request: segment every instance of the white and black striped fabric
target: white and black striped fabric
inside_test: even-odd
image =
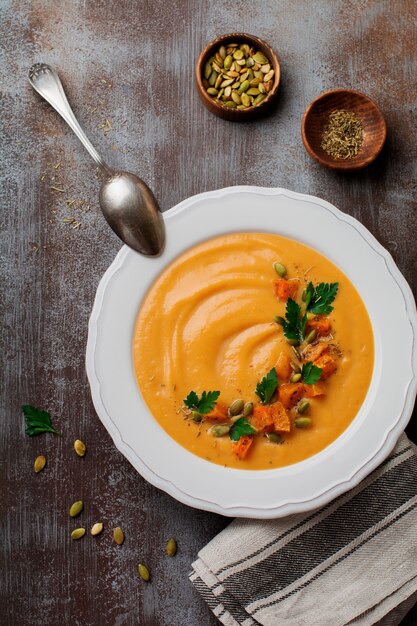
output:
[[[417,453],[414,445],[403,434],[390,457],[357,487],[320,509],[313,512],[270,521],[235,520],[200,552],[189,578],[221,623],[227,626],[312,626],[369,626],[376,623],[386,626],[397,624],[417,599]]]

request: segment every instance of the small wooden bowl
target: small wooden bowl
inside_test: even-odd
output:
[[[280,81],[280,64],[277,56],[271,47],[265,42],[257,37],[244,33],[234,33],[221,36],[211,42],[204,48],[199,57],[195,68],[196,85],[200,98],[205,106],[214,114],[224,119],[232,121],[246,121],[261,117],[272,109],[275,102]],[[203,84],[203,72],[206,61],[218,50],[221,45],[228,45],[231,43],[246,43],[260,51],[269,59],[271,66],[274,70],[274,82],[271,90],[263,101],[255,107],[249,107],[246,109],[238,109],[228,108],[222,105],[206,93],[206,90]]]
[[[378,155],[382,149],[386,136],[386,124],[382,113],[374,101],[367,96],[357,91],[345,89],[336,89],[324,93],[314,100],[307,108],[302,119],[301,132],[304,145],[311,157],[327,168],[342,170],[354,170],[362,168],[371,163]],[[338,160],[327,154],[321,147],[322,134],[331,112],[340,109],[344,109],[354,112],[362,122],[364,131],[362,147],[356,156],[346,160]]]

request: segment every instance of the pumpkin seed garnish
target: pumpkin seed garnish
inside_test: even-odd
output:
[[[306,428],[310,426],[311,424],[311,419],[307,417],[301,417],[296,419],[295,420],[295,426],[298,428]]]
[[[307,400],[304,399],[300,401],[297,407],[297,411],[299,414],[303,414],[307,413],[310,407],[310,402]]]
[[[175,556],[175,555],[177,551],[177,543],[175,539],[171,538],[167,541],[166,546],[166,551],[167,555],[171,557]]]
[[[124,541],[125,538],[124,533],[120,527],[116,527],[113,531],[113,538],[116,544],[118,545],[122,545]]]
[[[34,463],[34,469],[35,473],[38,473],[43,470],[46,464],[46,457],[42,455],[37,456]]]
[[[203,85],[208,95],[221,105],[227,108],[246,109],[261,104],[271,89],[273,83],[274,71],[269,60],[262,52],[254,50],[251,46],[246,43],[239,44],[234,43],[227,46],[221,45],[214,55],[209,58],[204,65],[202,73]]]
[[[86,451],[86,446],[84,442],[78,439],[74,441],[74,449],[77,455],[81,457],[82,457],[85,455]]]
[[[225,425],[216,425],[210,428],[209,433],[214,436],[217,437],[222,437],[229,433],[230,429],[230,426],[223,424]]]
[[[74,502],[71,506],[69,510],[69,514],[71,517],[75,517],[81,513],[83,509],[83,502],[84,501],[81,500]]]
[[[277,274],[282,278],[284,278],[285,277],[287,273],[287,269],[286,268],[283,264],[279,262],[275,262],[274,264],[274,268]]]
[[[138,567],[138,572],[141,578],[146,582],[148,582],[150,579],[150,573],[148,569],[145,565],[141,564],[139,564]]]
[[[243,417],[247,417],[253,414],[253,402],[246,402],[243,409]]]
[[[85,528],[77,528],[71,532],[71,537],[73,540],[77,540],[81,538],[85,535],[86,531]]]
[[[267,439],[271,442],[277,444],[282,442],[282,436],[277,433],[273,432],[270,432],[266,434]]]
[[[90,532],[92,536],[96,536],[100,534],[102,532],[103,528],[103,523],[99,522],[93,525]]]
[[[235,416],[243,412],[245,402],[241,399],[237,399],[233,401],[229,407],[228,412],[230,416]]]

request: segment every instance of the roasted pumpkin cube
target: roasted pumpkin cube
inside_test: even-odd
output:
[[[315,360],[314,364],[318,367],[322,369],[321,378],[323,380],[327,379],[330,376],[337,370],[337,365],[336,361],[333,357],[326,353],[319,358]]]
[[[258,405],[254,407],[253,414],[251,418],[251,425],[259,432],[268,431],[273,430],[274,423],[274,419],[271,412],[271,405]]]
[[[228,408],[223,402],[218,402],[210,412],[204,415],[204,419],[207,420],[217,422],[223,422],[228,420]]]
[[[310,361],[314,362],[323,354],[328,351],[328,345],[323,342],[314,345],[310,345],[305,349],[303,359],[306,361]]]
[[[287,410],[296,405],[299,400],[303,397],[304,393],[304,383],[285,383],[279,387],[279,400]]]
[[[290,432],[291,428],[291,424],[290,419],[282,403],[279,401],[270,405],[271,413],[273,419],[274,429],[275,431],[286,432]]]
[[[308,321],[307,327],[309,331],[315,330],[318,336],[328,336],[331,331],[331,320],[327,317],[320,316]]]
[[[296,279],[291,279],[289,280],[281,278],[283,279],[276,279],[273,281],[274,289],[274,293],[277,298],[281,301],[286,301],[290,298],[294,299],[296,295],[299,288],[299,281]]]
[[[309,398],[312,398],[322,396],[326,394],[326,392],[325,387],[323,382],[318,381],[317,383],[311,385],[307,384],[305,385],[304,390],[304,395]]]
[[[286,352],[281,352],[278,358],[277,363],[275,367],[277,374],[279,380],[285,380],[289,378],[291,373],[291,362],[290,358]]]
[[[253,443],[253,436],[246,435],[241,437],[238,441],[233,444],[233,450],[237,457],[241,460],[245,459],[249,451],[249,450]]]

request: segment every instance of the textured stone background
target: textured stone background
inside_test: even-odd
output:
[[[185,507],[146,483],[117,451],[92,408],[84,367],[87,324],[98,281],[121,245],[106,224],[98,208],[95,164],[58,116],[32,90],[27,80],[28,69],[36,60],[51,63],[58,69],[75,112],[94,144],[109,162],[138,173],[153,188],[164,210],[195,193],[235,184],[280,186],[323,197],[364,223],[391,253],[410,284],[416,289],[416,142],[417,8],[413,0],[240,0],[107,1],[1,0],[3,57],[2,104],[4,122],[2,160],[2,349],[1,486],[0,623],[36,626],[45,624],[179,626],[214,626],[217,622],[187,580],[190,563],[200,548],[228,523],[227,519]],[[215,118],[200,104],[193,83],[193,68],[200,49],[216,35],[237,30],[250,32],[269,41],[282,61],[282,87],[277,111],[265,121],[238,125]],[[352,174],[339,174],[322,169],[308,158],[300,139],[300,118],[307,104],[323,90],[342,86],[360,89],[376,99],[387,118],[388,136],[385,152],[367,170]],[[50,409],[64,437],[25,438],[19,406],[26,402]],[[71,542],[68,504],[80,497],[86,502],[81,524],[103,519],[107,529],[100,538]],[[152,567],[153,584],[143,585],[135,572],[139,559]],[[164,557],[164,541],[173,534],[180,542],[176,559]],[[124,527],[127,539],[121,548],[112,543],[109,531],[115,524]],[[81,460],[71,450],[76,436],[86,440],[89,454]],[[49,458],[47,468],[35,477],[32,467],[33,459],[42,452]],[[98,128],[108,119],[113,130]],[[417,613],[405,623],[417,623]]]

